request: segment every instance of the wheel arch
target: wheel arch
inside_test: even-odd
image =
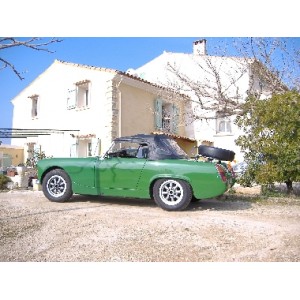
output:
[[[66,172],[62,167],[56,166],[52,166],[48,168],[42,173],[40,183],[41,185],[43,181],[45,176],[46,176],[46,174],[55,169],[59,169],[64,171]]]
[[[41,183],[42,185],[42,189],[44,194],[50,201],[62,203],[70,199],[73,194],[72,183],[71,179],[68,174],[65,170],[59,167],[53,167],[49,168],[45,171],[43,175],[43,179]]]
[[[149,193],[152,200],[153,198],[153,189],[155,182],[161,179],[175,179],[182,180],[189,184],[190,187],[193,195],[194,195],[193,187],[191,181],[188,177],[180,175],[167,174],[163,175],[162,174],[154,177],[150,180],[149,189]]]

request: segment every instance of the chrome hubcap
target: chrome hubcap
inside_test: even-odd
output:
[[[165,204],[170,205],[175,205],[179,203],[182,200],[183,196],[183,189],[181,185],[176,181],[172,180],[167,180],[160,186],[159,190],[159,194],[161,199]]]
[[[47,182],[47,189],[50,195],[54,197],[59,197],[63,195],[65,193],[67,185],[66,182],[63,177],[62,177],[58,175],[53,175],[52,178],[51,176]]]

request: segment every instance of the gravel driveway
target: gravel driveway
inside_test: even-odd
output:
[[[245,195],[236,196],[234,201],[210,199],[191,204],[185,212],[168,212],[159,208],[150,200],[105,198],[84,196],[75,196],[67,203],[53,203],[48,201],[40,191],[12,191],[0,193],[0,261],[49,261],[53,262],[64,261],[87,261],[116,262],[123,261],[146,262],[254,262],[300,262],[300,201],[298,197],[287,200],[273,198],[262,202],[245,201]]]

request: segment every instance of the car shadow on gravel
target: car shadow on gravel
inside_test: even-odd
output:
[[[75,195],[67,202],[87,202],[104,205],[124,205],[128,206],[149,207],[157,207],[157,206],[154,201],[155,200],[147,199],[130,198],[114,197],[95,196],[85,195]]]
[[[67,202],[88,202],[107,206],[112,205],[129,206],[151,208],[156,208],[158,207],[154,201],[155,200],[147,199],[127,198],[115,197],[91,196],[75,195]],[[189,206],[184,211],[199,211],[204,210],[227,211],[246,210],[252,208],[252,203],[248,201],[242,201],[244,200],[236,201],[212,199],[206,199],[195,202],[191,202]]]
[[[210,210],[219,211],[234,211],[251,209],[253,204],[251,202],[243,201],[227,201],[215,199],[204,199],[206,200],[201,200],[197,202],[193,202],[188,206],[187,210],[190,211]]]

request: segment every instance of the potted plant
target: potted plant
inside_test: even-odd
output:
[[[0,175],[0,190],[3,190],[7,188],[7,184],[12,181],[11,180],[11,179],[5,175],[1,174]]]
[[[28,181],[28,185],[29,187],[33,187],[33,179],[37,179],[37,162],[42,159],[49,158],[53,157],[51,156],[46,156],[45,152],[43,151],[39,151],[33,150],[31,151],[27,151],[32,154],[31,155],[26,161],[27,173],[29,177]]]

